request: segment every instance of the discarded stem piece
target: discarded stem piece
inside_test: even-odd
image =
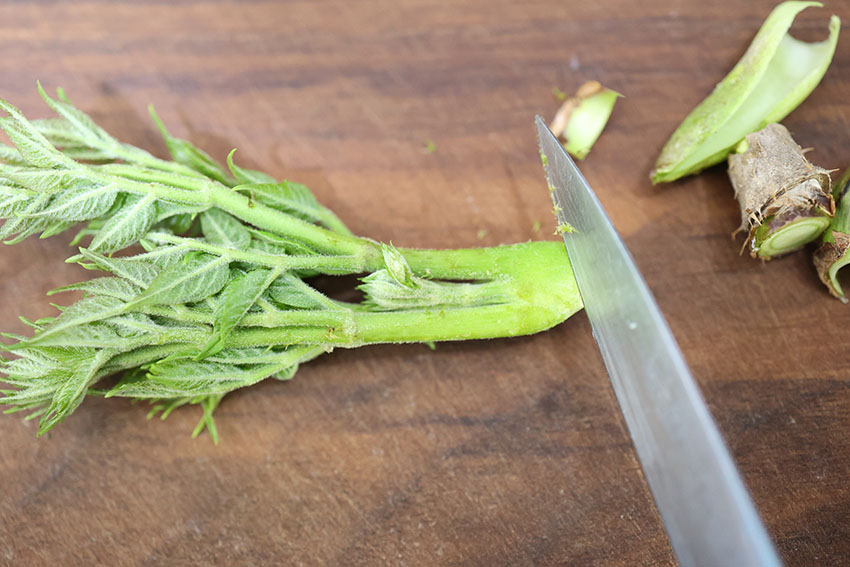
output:
[[[784,126],[777,124],[770,124],[758,132],[749,135],[739,146],[740,153],[729,155],[729,175],[741,208],[742,223],[740,229],[748,232],[747,242],[752,256],[767,259],[793,251],[818,237],[829,226],[835,207],[830,190],[831,184],[828,171],[810,163]]]
[[[798,13],[810,6],[822,6],[817,2],[788,1],[778,5],[767,18],[743,57],[732,70],[705,100],[696,107],[677,129],[663,148],[650,177],[654,183],[672,181],[698,172],[725,159],[746,135],[762,128],[767,124],[780,121],[798,106],[815,88],[825,73],[833,57],[840,28],[840,19],[833,14],[829,23],[829,36],[825,41],[811,43],[800,41],[790,36],[788,31]]]
[[[615,102],[621,95],[613,90],[603,87],[598,81],[590,81],[583,84],[578,90],[574,96],[565,100],[553,119],[550,128],[555,136],[563,139],[565,149],[577,159],[582,160],[587,156],[610,118]]]
[[[813,259],[817,272],[821,280],[827,287],[830,293],[845,303],[849,302],[838,279],[838,271],[850,262],[850,194],[847,189],[850,185],[850,169],[848,169],[836,185],[833,196],[838,204],[833,221],[824,233],[821,246],[815,251]]]

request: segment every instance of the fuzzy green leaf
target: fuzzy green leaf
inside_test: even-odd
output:
[[[125,301],[129,301],[138,295],[141,291],[141,287],[127,280],[117,277],[101,277],[61,287],[50,291],[47,295],[52,295],[58,293],[72,291],[81,291],[93,296],[107,296],[117,298]]]
[[[117,191],[114,186],[107,185],[105,186],[81,186],[72,188],[55,195],[48,206],[40,211],[29,216],[47,217],[59,220],[79,222],[96,218],[108,212],[116,199]]]
[[[106,350],[94,351],[87,357],[78,359],[77,363],[69,374],[67,379],[56,391],[47,410],[40,421],[38,435],[42,435],[64,420],[82,401],[88,388],[97,377],[97,372],[112,355],[112,351]]]
[[[232,331],[244,316],[263,294],[271,282],[272,274],[271,270],[261,269],[239,275],[228,283],[221,293],[220,301],[215,311],[215,322],[212,336],[197,358],[200,360],[220,351],[226,344],[227,339]]]
[[[120,250],[136,242],[145,235],[154,222],[156,213],[155,199],[149,195],[142,197],[135,195],[126,195],[124,204],[121,209],[121,213],[111,216],[97,233],[90,244],[89,249],[96,252],[111,252]]]
[[[251,235],[247,228],[236,218],[216,208],[205,211],[200,215],[201,227],[205,238],[209,243],[226,248],[242,250],[247,248],[251,240]]]
[[[236,150],[235,148],[227,155],[227,165],[234,178],[241,184],[277,184],[277,180],[271,176],[263,172],[249,169],[242,168],[236,165],[233,159]]]
[[[327,209],[320,205],[312,193],[306,186],[284,180],[279,183],[255,183],[238,185],[232,190],[244,193],[250,198],[272,208],[292,215],[309,222],[321,222],[327,215]]]
[[[45,344],[49,338],[59,335],[65,335],[71,329],[84,324],[102,320],[121,313],[125,306],[125,302],[115,297],[103,296],[84,297],[65,309],[50,325],[30,339],[20,342],[19,345],[26,346]],[[52,343],[56,346],[63,345]]]
[[[34,198],[36,194],[24,188],[0,184],[0,217],[8,218],[18,213],[24,209],[30,200]]]
[[[4,100],[0,99],[0,109],[8,114],[8,119],[0,121],[0,126],[6,133],[14,144],[24,160],[32,166],[52,169],[61,168],[76,168],[78,164],[65,156],[50,144],[46,138],[21,114],[19,110]]]
[[[188,255],[181,261],[164,270],[150,284],[144,292],[128,305],[133,306],[163,304],[175,304],[200,301],[220,291],[226,283],[230,273],[227,260],[223,258],[201,253],[193,253]]]
[[[16,166],[25,166],[26,163],[18,150],[4,144],[0,144],[0,163]]]
[[[91,267],[101,270],[110,272],[117,276],[125,279],[139,287],[145,288],[156,278],[159,273],[158,267],[149,262],[136,257],[128,258],[118,258],[108,257],[98,254],[87,249],[80,249],[81,256],[91,262],[91,266],[85,265],[85,267]]]
[[[58,89],[59,96],[62,100],[55,100],[48,96],[39,82],[37,86],[41,96],[48,106],[64,119],[76,135],[75,138],[92,148],[112,145],[119,146],[118,142],[97,124],[86,114],[76,108],[68,102],[62,90]]]
[[[33,167],[19,167],[0,165],[0,173],[6,180],[33,191],[41,193],[56,193],[80,185],[91,185],[90,176],[83,170],[79,168],[73,169],[44,169]]]
[[[277,303],[284,306],[302,309],[326,309],[335,307],[333,302],[323,294],[313,288],[299,278],[291,274],[285,274],[275,280],[268,290],[268,295]]]
[[[171,135],[151,104],[149,112],[164,140],[173,160],[228,186],[232,185],[234,181],[226,169],[205,152],[186,140],[180,139]]]

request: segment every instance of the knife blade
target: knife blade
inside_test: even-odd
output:
[[[780,566],[781,562],[675,340],[648,287],[597,198],[571,158],[540,117],[536,117],[541,156],[561,226],[572,231],[561,231],[587,314],[646,479],[676,555],[682,566]]]

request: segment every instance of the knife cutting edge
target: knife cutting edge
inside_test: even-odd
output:
[[[677,558],[683,566],[774,567],[782,564],[673,336],[654,299],[630,255],[588,183],[539,115],[536,119],[541,155],[560,224],[575,229],[562,235],[586,311],[643,470]]]

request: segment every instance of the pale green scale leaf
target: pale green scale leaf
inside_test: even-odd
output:
[[[200,218],[202,231],[206,240],[211,244],[231,249],[242,250],[246,249],[251,241],[251,234],[243,224],[236,218],[218,209],[214,208],[201,213]]]
[[[226,283],[230,272],[227,260],[222,258],[207,254],[193,253],[188,255],[181,261],[164,270],[150,284],[145,291],[128,305],[134,306],[164,304],[175,304],[200,301],[220,291]]]
[[[111,252],[120,250],[136,242],[144,236],[152,225],[155,219],[156,211],[155,198],[149,194],[143,197],[136,195],[124,195],[125,204],[120,213],[112,216],[108,219],[92,240],[89,249],[98,252]]]
[[[388,273],[398,284],[412,289],[418,287],[412,271],[406,260],[400,252],[391,244],[382,244],[381,248],[384,262]]]

